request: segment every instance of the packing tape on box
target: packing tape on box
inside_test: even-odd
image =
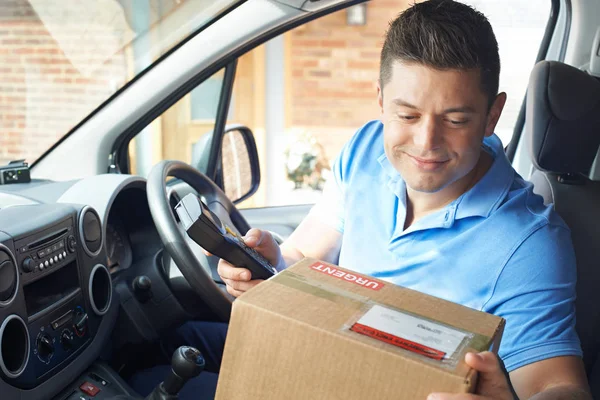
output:
[[[368,341],[379,346],[392,346],[387,348],[407,357],[416,358],[420,361],[430,363],[443,368],[454,369],[467,351],[483,351],[488,350],[492,340],[485,336],[466,331],[439,321],[374,301],[367,297],[288,271],[284,274],[279,274],[271,278],[272,281],[356,310],[352,316],[340,329],[340,333],[351,336],[362,342]]]
[[[271,278],[271,281],[296,289],[309,294],[329,300],[338,304],[344,304],[351,308],[361,309],[369,300],[368,297],[363,296],[329,285],[323,283],[289,271],[284,274],[279,274]]]

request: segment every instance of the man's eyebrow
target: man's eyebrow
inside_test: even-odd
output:
[[[463,106],[459,107],[455,107],[449,108],[444,110],[443,114],[456,113],[476,113],[476,111],[473,107],[467,106]],[[396,105],[413,109],[418,109],[418,107],[399,98],[395,98],[397,99],[392,100],[392,103]]]
[[[463,106],[461,107],[457,107],[451,108],[444,110],[445,115],[446,114],[451,113],[476,113],[476,111],[474,108],[467,106]]]
[[[418,107],[403,100],[399,98],[395,98],[397,99],[392,100],[392,103],[398,106],[401,106],[414,109],[417,109]]]

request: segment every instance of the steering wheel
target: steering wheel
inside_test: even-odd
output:
[[[180,179],[192,187],[204,201],[211,211],[216,214],[221,221],[241,233],[246,233],[250,228],[248,223],[222,190],[208,177],[188,164],[178,161],[166,160],[160,162],[152,168],[147,180],[147,197],[151,214],[165,249],[174,261],[193,290],[212,310],[222,321],[228,321],[231,313],[231,297],[219,288],[193,251],[190,245],[191,240],[182,226],[177,222],[170,203],[167,191],[166,180],[169,176]]]

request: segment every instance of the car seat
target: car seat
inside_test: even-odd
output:
[[[526,132],[529,148],[534,166],[534,170],[530,179],[534,186],[534,192],[542,196],[546,204],[553,203],[554,208],[570,228],[577,261],[577,275],[576,328],[581,341],[584,365],[590,381],[600,378],[600,257],[600,182],[589,178],[600,146],[600,80],[591,74],[560,62],[542,61],[536,65],[531,74],[527,95]],[[600,398],[600,392],[596,392],[593,398]]]

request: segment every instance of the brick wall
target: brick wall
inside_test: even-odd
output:
[[[63,10],[35,9],[26,0],[2,0],[0,11],[0,164],[16,158],[27,158],[30,162],[34,160],[119,87],[123,84],[126,74],[125,57],[121,54],[106,60],[97,57],[105,52],[96,46],[85,47],[91,41],[114,46],[115,33],[103,24],[70,25],[60,37],[53,36],[48,24],[60,25]],[[70,47],[77,51],[67,53],[63,50]]]
[[[376,85],[379,69],[379,56],[385,32],[390,21],[409,5],[410,0],[373,0],[367,4],[367,24],[363,26],[349,26],[346,22],[346,11],[344,10],[314,21],[291,32],[291,72],[292,76],[291,95],[292,102],[289,119],[291,125],[311,133],[325,147],[328,159],[332,159],[345,141],[364,123],[379,116],[376,93]]]

